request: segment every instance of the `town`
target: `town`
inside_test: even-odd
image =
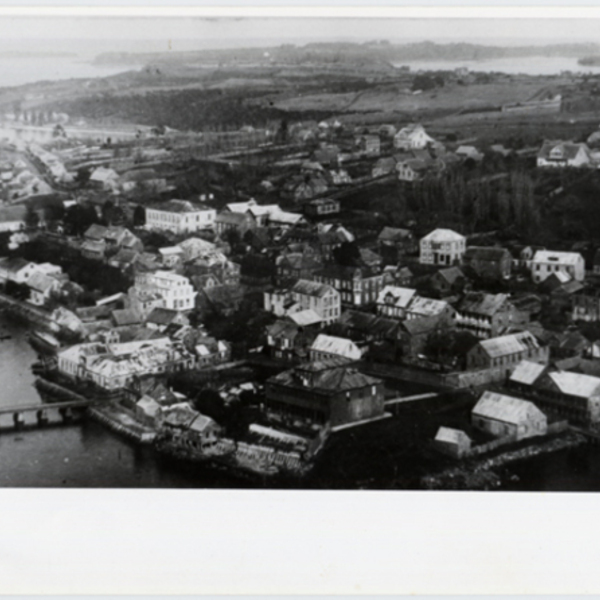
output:
[[[370,89],[363,81],[355,103],[384,86],[401,86],[402,111],[343,110],[329,97],[284,98],[266,120],[201,131],[82,115],[79,104],[60,109],[30,92],[22,102],[0,103],[0,310],[27,326],[30,342],[38,354],[36,388],[44,403],[74,403],[115,433],[178,460],[224,468],[270,485],[334,485],[326,468],[353,473],[335,484],[442,489],[489,489],[501,484],[489,465],[600,440],[600,237],[596,229],[600,180],[600,119],[580,98],[597,93],[599,78],[567,73],[548,78],[493,76],[461,69],[430,73],[401,68],[380,71]],[[426,104],[465,90],[476,100],[492,86],[505,89],[500,106],[472,106],[456,115],[427,113]],[[377,464],[389,449],[394,476]],[[305,118],[297,104],[302,98],[317,118]],[[421,106],[412,113],[404,108],[407,98]],[[508,88],[528,91],[525,96],[510,98]],[[142,70],[145,84],[159,68]],[[14,426],[22,427],[22,416],[15,410]],[[255,108],[263,98],[250,97]]]

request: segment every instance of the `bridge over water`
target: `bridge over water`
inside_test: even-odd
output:
[[[71,422],[77,413],[79,413],[98,402],[98,400],[76,400],[70,401],[50,403],[42,403],[15,405],[0,407],[0,419],[4,416],[12,416],[12,424],[17,428],[24,426],[26,424],[25,415],[34,415],[38,425],[44,425],[49,423],[51,414],[57,415],[64,423]],[[0,427],[0,433],[7,428]]]

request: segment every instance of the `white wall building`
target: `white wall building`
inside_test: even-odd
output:
[[[139,274],[136,278],[136,287],[140,286],[150,291],[157,292],[164,298],[164,307],[173,310],[180,310],[184,311],[193,309],[195,305],[195,299],[197,292],[195,292],[188,278],[168,271],[157,271],[153,273],[145,273]]]
[[[561,273],[567,275],[570,279],[578,281],[583,281],[585,276],[585,263],[581,254],[574,252],[560,252],[544,250],[538,250],[535,254],[531,263],[531,273],[534,282],[539,283],[554,273]]]
[[[466,238],[460,234],[451,230],[438,228],[427,235],[420,240],[420,263],[437,265],[450,266],[461,262],[466,249]]]
[[[160,205],[146,208],[146,229],[152,229],[167,230],[176,233],[189,233],[205,229],[212,229],[216,216],[216,210],[212,208],[195,206],[189,202],[181,200],[171,200]]]

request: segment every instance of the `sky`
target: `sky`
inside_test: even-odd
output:
[[[361,41],[384,39],[397,43],[427,40],[442,42],[466,42],[503,45],[558,43],[565,42],[600,42],[600,19],[468,19],[320,18],[257,18],[99,17],[13,17],[0,15],[0,49],[55,47],[67,46],[79,41],[82,49],[100,46],[117,51],[145,51],[188,50],[196,48],[274,45],[288,42],[299,44],[315,41]]]

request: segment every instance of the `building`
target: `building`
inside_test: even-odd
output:
[[[406,318],[406,313],[409,306],[416,294],[416,290],[397,286],[388,285],[380,292],[377,298],[377,310],[378,314],[389,317],[400,319]]]
[[[537,166],[545,168],[551,167],[558,168],[571,167],[580,168],[590,165],[591,161],[590,151],[585,143],[578,143],[559,141],[545,141],[537,155]]]
[[[391,263],[395,263],[403,258],[408,254],[416,253],[418,246],[414,234],[408,229],[389,227],[385,226],[377,238],[378,244],[379,252],[384,260]]]
[[[481,397],[471,412],[473,426],[478,429],[496,437],[512,437],[516,441],[532,437],[546,435],[548,426],[547,417],[537,406],[531,402],[502,394],[486,391]]]
[[[319,334],[314,341],[310,348],[310,361],[314,362],[327,360],[331,358],[343,358],[349,361],[356,361],[361,359],[363,353],[359,347],[352,341],[348,339],[324,334]]]
[[[361,152],[368,156],[379,156],[381,148],[381,144],[380,137],[377,135],[369,134],[359,136],[356,140],[356,145]]]
[[[300,310],[313,310],[322,320],[326,324],[330,324],[338,320],[341,314],[341,297],[339,292],[333,287],[329,285],[317,283],[313,281],[301,279],[295,283],[291,290],[291,295],[294,302],[298,303]]]
[[[55,277],[49,276],[39,271],[35,271],[27,281],[27,285],[30,290],[30,295],[29,302],[37,306],[44,306],[50,299],[53,293],[58,291],[61,286],[61,282],[57,279]]]
[[[566,371],[547,372],[537,379],[530,387],[531,399],[545,410],[549,411],[574,423],[587,425],[600,422],[600,378],[584,374]]]
[[[463,267],[472,271],[477,277],[488,280],[501,281],[509,279],[511,275],[512,261],[512,256],[508,250],[504,248],[471,246],[467,248],[463,256]]]
[[[135,378],[151,374],[169,373],[194,368],[194,357],[181,346],[173,343],[167,338],[156,339],[115,344],[91,343],[77,344],[58,353],[58,371],[63,375],[78,381],[88,381],[106,390],[117,390],[130,386]]]
[[[265,406],[270,415],[284,422],[327,424],[333,427],[384,416],[384,388],[382,380],[362,374],[354,368],[345,364],[341,361],[333,361],[309,363],[281,373],[267,380],[265,386]]]
[[[322,199],[311,200],[303,205],[303,209],[306,215],[310,217],[317,217],[326,216],[339,213],[341,208],[341,204],[339,200],[323,198],[325,199]]]
[[[156,308],[165,306],[165,300],[160,292],[143,286],[132,286],[128,291],[128,299],[129,305],[143,320]]]
[[[216,234],[222,237],[228,230],[236,230],[241,237],[248,231],[256,227],[256,219],[249,213],[222,212],[216,216],[214,228]]]
[[[454,325],[455,311],[449,303],[443,300],[432,299],[419,296],[414,296],[406,310],[406,319],[409,320],[434,318],[440,326],[450,327]]]
[[[313,326],[302,326],[297,323],[291,318],[283,318],[277,320],[272,324],[266,328],[267,338],[267,345],[269,349],[269,353],[271,357],[285,362],[291,363],[306,362],[308,359],[310,348],[317,334],[318,329]]]
[[[277,285],[286,285],[301,279],[309,279],[317,271],[323,267],[323,263],[319,254],[313,251],[306,251],[302,252],[292,252],[282,254],[276,258],[276,279]]]
[[[441,297],[449,296],[457,294],[463,291],[467,282],[467,280],[462,270],[458,267],[450,267],[438,270],[430,277],[430,287]]]
[[[0,258],[0,284],[4,285],[9,281],[20,284],[26,283],[36,270],[38,266],[37,264],[18,257],[8,257],[6,258]]]
[[[456,307],[455,322],[457,329],[468,331],[480,339],[494,338],[505,333],[512,324],[515,318],[515,310],[507,294],[488,294],[481,292],[468,292]]]
[[[471,439],[464,431],[452,428],[441,426],[437,432],[434,441],[434,447],[443,454],[459,459],[469,454],[471,447]]]
[[[588,291],[577,293],[572,296],[572,317],[573,321],[577,321],[596,322],[600,321],[600,291],[597,290],[593,291]]]
[[[200,367],[218,364],[228,362],[231,358],[231,347],[227,342],[210,337],[198,339],[195,344],[196,360],[196,364]]]
[[[420,240],[420,264],[427,264],[449,266],[455,265],[460,263],[465,252],[466,248],[466,238],[463,236],[449,229],[436,229]]]
[[[552,274],[561,273],[576,281],[583,281],[585,277],[585,263],[582,255],[576,252],[562,252],[542,250],[537,250],[531,262],[531,272],[534,283],[541,283]]]
[[[339,291],[342,303],[354,306],[362,306],[376,302],[380,292],[392,278],[389,273],[375,271],[367,268],[355,267],[344,267],[336,265],[329,265],[316,272],[311,276],[314,281],[328,285]]]
[[[178,310],[169,309],[164,307],[155,307],[148,315],[145,319],[145,325],[150,329],[156,330],[163,332],[168,328],[173,326],[184,327],[188,327],[190,323],[188,318],[185,313]]]
[[[435,162],[431,160],[426,160],[419,158],[412,158],[407,160],[399,160],[396,165],[397,176],[400,181],[409,182],[420,181],[425,175],[429,171],[434,167]]]
[[[397,149],[407,151],[415,149],[424,149],[427,145],[435,142],[435,140],[426,133],[424,127],[419,124],[409,124],[396,133],[394,137],[394,147]]]
[[[206,229],[213,229],[216,216],[216,210],[207,206],[201,205],[194,205],[188,201],[174,199],[164,203],[150,207],[145,208],[146,218],[146,228],[152,230],[157,230],[170,231],[176,234],[190,233]]]
[[[149,291],[160,293],[163,298],[165,308],[173,310],[190,310],[194,308],[195,304],[195,298],[197,293],[193,288],[188,278],[166,271],[159,271],[147,273],[141,273],[136,276],[135,287],[141,287]]]
[[[529,330],[480,341],[467,353],[467,370],[496,369],[498,373],[508,377],[520,361],[525,360],[546,364],[549,359],[549,348],[541,343]]]

